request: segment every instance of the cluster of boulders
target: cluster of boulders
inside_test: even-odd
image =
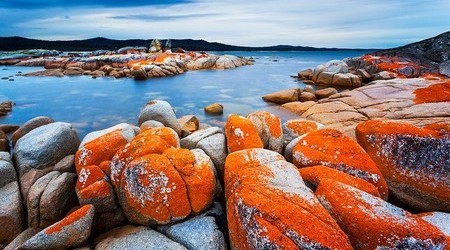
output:
[[[7,249],[67,249],[80,247],[88,249],[228,249],[330,249],[446,249],[450,244],[449,222],[450,218],[450,129],[440,126],[419,128],[409,124],[384,121],[366,121],[356,127],[357,141],[337,130],[328,128],[317,122],[299,119],[282,122],[279,117],[265,111],[254,112],[245,117],[235,114],[229,116],[223,129],[202,124],[192,116],[177,118],[169,102],[155,100],[147,103],[140,112],[137,126],[124,123],[86,135],[81,142],[70,124],[54,121],[47,117],[38,117],[27,122],[13,133],[11,138],[12,158],[8,152],[0,152],[0,221],[4,229],[0,231],[0,247]]]
[[[263,96],[262,98],[264,101],[279,104],[284,104],[289,103],[296,104],[304,102],[304,103],[315,102],[321,99],[325,99],[339,92],[334,88],[330,87],[316,90],[311,86],[307,85],[303,89],[299,88],[290,89],[273,92]]]

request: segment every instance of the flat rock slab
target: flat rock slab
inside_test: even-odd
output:
[[[329,128],[337,128],[352,137],[355,137],[354,132],[355,126],[362,121],[376,119],[384,119],[399,120],[419,126],[423,126],[434,123],[439,123],[450,124],[450,105],[448,101],[436,100],[436,102],[418,103],[416,100],[415,90],[434,85],[439,82],[431,81],[421,78],[414,78],[412,79],[402,79],[382,80],[374,81],[373,84],[355,89],[351,91],[343,92],[321,100],[317,103],[312,105],[301,114],[302,117],[324,124]],[[284,107],[290,109],[290,105],[284,105]]]

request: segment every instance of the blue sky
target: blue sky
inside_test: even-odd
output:
[[[81,39],[103,36],[116,39],[147,38],[185,38],[202,39],[236,45],[261,46],[284,44],[325,47],[370,48],[385,48],[403,45],[437,35],[450,30],[450,0],[361,0],[357,1],[343,0],[275,0],[270,1],[258,0],[173,0],[169,1],[121,0],[98,1],[80,0],[69,1],[65,0],[0,0],[0,36],[23,36],[31,38],[54,40]]]

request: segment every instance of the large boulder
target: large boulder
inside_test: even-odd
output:
[[[208,156],[202,152],[195,150],[180,149],[176,134],[157,134],[158,128],[146,130],[137,136],[122,149],[117,152],[113,159],[111,172],[112,182],[117,192],[120,204],[126,216],[131,222],[144,225],[165,224],[185,218],[192,213],[197,214],[203,211],[212,203],[216,184],[214,165]],[[167,130],[175,131],[168,128],[161,128]]]
[[[48,117],[44,116],[40,116],[32,119],[26,122],[17,130],[13,133],[12,137],[12,141],[13,147],[17,141],[18,140],[23,136],[34,129],[41,126],[55,122],[54,121],[54,120]]]
[[[450,212],[450,134],[436,130],[424,129],[405,123],[398,123],[386,121],[367,121],[356,126],[356,133],[358,141],[368,153],[379,167],[385,178],[393,195],[399,200],[415,210],[422,211],[437,211]]]
[[[53,170],[53,166],[67,156],[75,153],[80,143],[79,139],[75,130],[68,123],[56,122],[38,127],[26,134],[18,140],[13,151],[14,155],[15,166],[17,167],[20,180],[21,191],[24,201],[26,201],[28,195],[28,191],[35,181],[47,173]]]
[[[46,228],[32,237],[20,246],[19,249],[71,249],[81,245],[86,242],[91,233],[92,223],[94,215],[94,207],[91,205],[86,205],[68,215],[60,221]]]
[[[247,118],[254,124],[263,143],[265,148],[282,154],[283,146],[283,133],[281,123],[281,121],[279,117],[266,111],[257,111],[248,115]]]
[[[440,74],[445,76],[450,77],[450,60],[448,60],[444,62],[439,65],[439,72]]]
[[[284,144],[286,145],[296,138],[305,134],[324,128],[324,125],[317,122],[301,119],[296,119],[292,120],[289,120],[284,123],[283,123],[282,127],[284,140]]]
[[[375,163],[363,149],[355,141],[338,130],[330,129],[321,129],[307,134],[298,140],[292,151],[293,162],[298,168],[322,165],[336,169],[365,180],[376,186],[383,199],[387,199],[388,193],[388,187],[380,171]]]
[[[377,197],[355,188],[330,179],[324,179],[320,183],[316,191],[317,197],[335,219],[344,232],[348,235],[354,249],[443,249],[446,244],[444,234],[437,228],[420,218]]]
[[[24,211],[18,182],[16,173],[10,158],[9,153],[4,152],[0,152],[0,223],[4,229],[0,231],[0,248],[3,248],[11,242],[18,235],[22,232],[24,224]]]
[[[181,135],[181,127],[177,119],[174,111],[172,107],[168,102],[159,100],[150,101],[141,109],[138,120],[140,126],[144,121],[153,120],[158,121],[162,123],[166,126],[171,128],[175,130],[180,137]]]
[[[178,243],[173,241],[167,237],[160,233],[150,228],[141,226],[138,227],[130,225],[116,228],[102,235],[95,239],[96,243],[94,248],[99,250],[114,249],[141,249],[164,250],[168,249],[179,250],[187,250],[184,246]]]
[[[244,117],[234,114],[229,116],[225,125],[225,132],[227,140],[227,148],[229,153],[230,153],[244,149],[253,148],[263,148],[264,144],[259,136],[258,131],[255,125],[248,119]]]
[[[320,203],[309,188],[305,186],[299,173],[295,166],[288,162],[278,153],[263,149],[246,149],[228,155],[225,167],[225,185],[228,223],[232,249],[351,249],[350,241]]]

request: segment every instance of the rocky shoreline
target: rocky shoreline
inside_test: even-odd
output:
[[[8,55],[0,58],[0,65],[31,66],[43,66],[46,70],[24,74],[22,76],[55,76],[60,77],[65,76],[88,75],[94,78],[101,77],[109,77],[120,78],[127,77],[142,80],[150,78],[170,76],[181,74],[189,70],[218,69],[229,69],[252,64],[252,61],[244,58],[231,55],[221,55],[209,54],[205,52],[186,52],[182,50],[178,52],[165,51],[157,50],[149,53],[147,48],[138,48],[131,47],[119,49],[118,51],[98,51],[90,53],[69,53],[40,51],[30,54],[25,54],[21,53]]]

